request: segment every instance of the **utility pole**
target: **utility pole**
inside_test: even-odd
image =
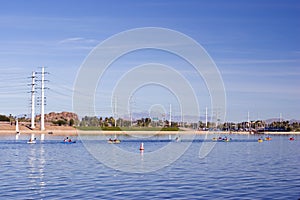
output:
[[[205,121],[206,119],[205,123],[205,127],[207,130],[208,126],[207,128],[208,124],[208,113],[207,108],[206,106],[205,115]]]
[[[281,124],[282,120],[282,113],[280,113],[279,121]]]
[[[32,77],[31,91],[31,127],[32,129],[35,128],[35,81],[36,75],[35,77],[35,73],[33,70],[32,75],[31,79]]]
[[[172,123],[171,125],[172,121],[172,108],[170,103],[170,110],[169,114],[170,112],[169,121],[169,127],[172,127]]]
[[[117,98],[115,98],[114,107],[114,117],[115,115],[114,125],[116,128],[117,124]]]
[[[130,127],[132,127],[132,111],[130,107]],[[130,106],[131,106],[131,105],[130,104]]]
[[[45,130],[45,124],[44,119],[45,121],[44,117],[45,113],[44,108],[45,110],[45,89],[49,89],[45,87],[45,82],[48,80],[45,80],[45,74],[49,74],[46,72],[45,73],[45,69],[46,68],[42,67],[42,71],[41,72],[37,72],[37,74],[41,74],[41,80],[37,80],[40,81],[41,81],[41,97],[42,98],[38,99],[38,105],[42,106],[40,108],[41,113],[40,122],[40,130],[43,131]]]
[[[133,105],[134,101],[133,102],[133,98],[132,95],[129,101],[129,107],[130,121],[130,127],[132,127],[133,116],[131,115],[133,115],[132,111],[133,107],[132,109]]]
[[[220,121],[219,116],[220,118],[220,113],[219,108],[216,108],[212,110],[213,116],[215,116],[216,123],[215,126],[218,130],[219,123]]]
[[[45,130],[44,119],[44,106],[45,102],[44,100],[45,96],[44,95],[44,91],[45,87],[44,86],[45,76],[44,67],[42,67],[42,72],[41,87],[41,124],[40,129],[41,131]]]
[[[248,110],[248,124],[249,132],[251,130],[250,121],[250,115]]]

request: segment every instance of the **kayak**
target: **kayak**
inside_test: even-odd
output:
[[[272,138],[270,137],[266,137],[265,140],[268,141],[272,140]]]
[[[119,144],[121,141],[117,139],[113,140],[108,140],[107,142],[110,144]]]
[[[61,143],[67,144],[76,143],[76,141],[64,141]]]
[[[34,141],[27,141],[28,144],[35,144],[36,143],[35,139]]]

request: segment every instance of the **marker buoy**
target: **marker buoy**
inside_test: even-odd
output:
[[[140,146],[140,151],[143,151],[144,149],[144,143],[141,143]]]

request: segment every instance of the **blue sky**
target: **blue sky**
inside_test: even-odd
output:
[[[264,119],[278,117],[281,112],[284,119],[300,119],[300,12],[300,5],[299,1],[165,1],[29,1],[0,1],[0,113],[16,115],[30,113],[29,77],[32,71],[38,71],[40,66],[46,66],[49,73],[47,86],[51,89],[46,91],[47,101],[46,112],[55,111],[72,111],[72,96],[73,84],[80,66],[91,50],[99,43],[111,36],[125,30],[142,27],[162,27],[172,29],[186,34],[203,46],[219,68],[223,79],[227,97],[227,119],[231,121],[238,121],[247,120],[247,114],[249,110],[251,119]],[[200,108],[202,114],[205,107],[209,106],[207,94],[201,81],[195,80],[190,76],[190,80],[196,89],[199,83],[199,96],[205,96],[201,99]],[[99,115],[109,115],[110,111],[105,104],[99,104]],[[141,62],[150,60],[147,51],[146,55],[138,55]],[[167,63],[174,64],[174,60],[168,60]],[[130,63],[129,57],[124,66]],[[163,58],[168,59],[170,55]]]

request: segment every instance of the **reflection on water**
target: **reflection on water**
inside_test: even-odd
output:
[[[46,184],[44,178],[44,170],[46,161],[45,158],[45,153],[44,146],[43,144],[37,145],[32,144],[34,145],[30,145],[30,148],[28,156],[28,164],[29,168],[27,172],[28,178],[30,183],[30,187],[29,189],[34,191],[39,194],[43,196],[44,191]]]

